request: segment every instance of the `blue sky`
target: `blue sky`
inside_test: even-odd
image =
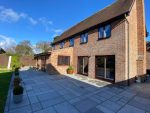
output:
[[[35,44],[36,42],[44,40],[45,41],[52,41],[54,36],[61,34],[61,33],[77,23],[88,17],[96,12],[113,3],[116,0],[0,0],[0,45],[3,46],[16,44],[23,40],[30,40],[32,44]],[[145,0],[146,12],[146,16],[147,28],[149,32],[150,30],[150,14],[148,14],[150,11],[150,6],[149,8],[150,1],[149,0]],[[146,39],[150,41],[150,37]]]

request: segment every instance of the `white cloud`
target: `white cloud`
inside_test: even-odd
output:
[[[4,35],[0,35],[0,47],[4,48],[5,49],[6,49],[15,45],[16,45],[16,41],[12,38]]]
[[[51,30],[51,26],[53,23],[53,22],[48,20],[48,19],[44,17],[40,17],[42,18],[39,18],[39,22],[44,26],[46,32],[50,32]]]
[[[39,17],[39,21],[44,24],[52,25],[53,23],[54,22],[50,21],[45,17],[41,17],[40,19]]]
[[[31,17],[28,18],[30,22],[34,25],[36,25],[38,22]]]
[[[35,19],[27,14],[22,12],[21,13],[17,12],[12,9],[8,8],[3,7],[5,6],[0,6],[0,21],[3,22],[9,22],[9,23],[13,22],[17,22],[23,19],[28,21],[32,24],[34,25],[38,24],[42,24],[45,28],[48,28],[48,26],[53,24],[53,22],[49,20],[45,17],[41,17],[37,19]]]
[[[61,29],[52,29],[52,33],[53,32],[52,38],[56,36],[58,36],[64,31]]]
[[[23,12],[18,12],[10,8],[5,8],[4,6],[0,6],[0,22],[16,23],[17,22],[23,20],[25,20],[29,22],[33,25],[40,25],[44,27],[45,31],[51,34],[53,34],[53,36],[55,36],[59,35],[64,31],[61,29],[56,29],[52,26],[53,24],[53,22],[47,18],[45,17],[40,17],[36,19],[35,19],[31,16],[30,16],[27,14]]]
[[[54,32],[57,33],[62,33],[63,30],[61,29],[55,29]]]
[[[11,9],[9,9],[1,8],[0,13],[0,19],[1,21],[12,22],[16,22],[22,17],[20,15]]]
[[[22,12],[20,13],[17,12],[12,9],[5,8],[4,6],[0,6],[0,21],[3,22],[9,22],[9,23],[13,22],[17,22],[21,20],[22,19],[28,20],[30,23],[34,25],[38,23],[38,21],[34,19],[32,18],[34,17],[29,16],[29,15]]]

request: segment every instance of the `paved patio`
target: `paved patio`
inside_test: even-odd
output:
[[[77,80],[78,77],[73,78],[69,76],[55,75],[49,75],[45,73],[37,71],[29,70],[22,70],[20,76],[21,76],[23,80],[24,92],[24,98],[22,103],[18,104],[14,104],[12,98],[12,86],[11,84],[10,89],[5,109],[5,113],[117,113],[115,112],[122,113],[150,113],[150,82],[148,81],[147,83],[141,84],[135,84],[130,87],[126,87],[122,88],[115,87],[107,83],[99,81],[94,81],[86,80],[86,78],[82,79],[80,76],[80,80]],[[89,81],[86,83],[84,82]]]

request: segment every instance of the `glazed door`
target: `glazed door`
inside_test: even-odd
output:
[[[78,73],[84,75],[88,75],[88,66],[89,58],[87,57],[78,57]]]
[[[95,62],[96,60],[95,64],[96,62],[96,68],[95,69],[96,73],[96,77],[101,78],[108,80],[114,80],[115,78],[115,56],[97,56]]]

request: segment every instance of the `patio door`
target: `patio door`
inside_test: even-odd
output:
[[[88,73],[88,68],[89,58],[87,57],[78,57],[78,73],[84,75],[86,75],[87,77]]]
[[[96,74],[96,77],[99,78],[106,79],[107,80],[114,81],[115,79],[115,56],[96,56],[95,62],[96,66],[95,70]]]

